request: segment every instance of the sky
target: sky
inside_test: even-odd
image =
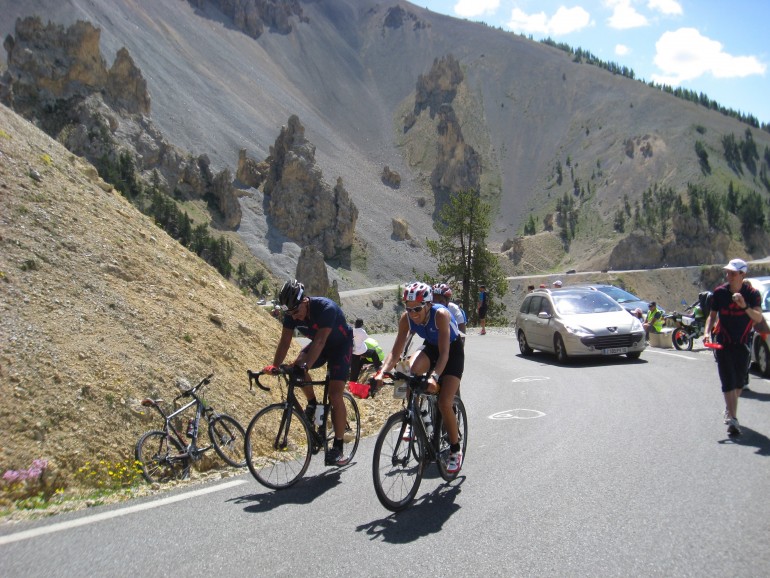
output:
[[[538,40],[549,37],[559,43],[586,50],[605,62],[613,62],[633,70],[636,78],[702,93],[723,106],[745,114],[752,114],[762,123],[770,124],[770,45],[767,28],[770,18],[770,0],[411,0],[413,4],[444,14],[473,21],[478,21]]]

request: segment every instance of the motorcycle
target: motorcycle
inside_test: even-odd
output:
[[[704,335],[705,324],[707,315],[703,310],[711,293],[706,292],[700,295],[698,301],[686,307],[682,313],[675,312],[665,315],[664,319],[669,320],[674,326],[674,330],[672,334],[672,342],[674,347],[678,350],[692,350],[693,342]],[[686,301],[683,300],[681,304],[686,305]]]

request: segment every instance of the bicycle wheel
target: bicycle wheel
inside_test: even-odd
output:
[[[404,509],[414,500],[420,485],[423,473],[422,451],[420,438],[412,435],[410,439],[402,440],[409,424],[406,412],[401,411],[390,416],[379,433],[375,444],[372,468],[375,492],[382,505],[389,510],[396,512]]]
[[[359,409],[352,394],[345,392],[343,394],[343,401],[346,411],[346,424],[344,438],[343,454],[346,458],[348,463],[352,460],[357,450],[360,439],[360,433],[361,429]],[[335,434],[331,414],[326,418],[326,435],[327,449],[334,442]]]
[[[297,410],[287,408],[286,404],[272,404],[256,414],[247,428],[245,450],[247,464],[251,473],[257,481],[269,488],[276,489],[288,488],[299,480],[307,470],[311,457],[311,433],[306,422],[301,417]]]
[[[443,420],[439,411],[436,411],[437,417],[440,424],[439,428],[440,434],[438,440],[438,457],[437,461],[441,477],[446,481],[450,481],[456,478],[459,472],[451,474],[447,472],[446,460],[448,456],[450,443],[448,434],[444,426]],[[468,429],[466,411],[463,403],[459,396],[455,396],[453,404],[453,411],[457,420],[459,435],[459,440],[464,461],[466,457],[467,437]]]
[[[135,456],[137,461],[141,463],[142,475],[150,483],[184,479],[188,477],[190,468],[190,459],[178,440],[161,431],[148,431],[140,437],[135,448]]]
[[[230,416],[225,414],[219,414],[209,422],[208,434],[216,452],[225,462],[234,467],[246,467],[245,446],[245,433],[242,427],[237,420]]]

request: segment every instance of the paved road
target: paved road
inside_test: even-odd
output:
[[[544,354],[522,359],[512,336],[468,336],[466,376],[463,387],[470,429],[468,457],[461,477],[447,486],[431,472],[412,507],[395,516],[381,507],[373,492],[370,469],[373,439],[363,440],[356,464],[339,470],[319,467],[315,458],[307,479],[291,490],[276,493],[260,486],[246,474],[194,489],[206,495],[182,491],[113,508],[98,508],[33,523],[0,527],[0,576],[163,576],[167,575],[268,576],[320,575],[359,576],[471,575],[476,576],[769,576],[770,558],[767,543],[770,515],[770,382],[754,377],[751,394],[741,401],[740,415],[746,433],[738,442],[727,439],[721,419],[722,403],[712,357],[706,350],[682,353],[648,349],[637,363],[621,358],[578,363],[562,368]],[[377,336],[386,347],[392,336]]]

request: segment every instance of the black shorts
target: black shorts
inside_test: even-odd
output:
[[[324,348],[315,363],[310,369],[316,369],[328,363],[328,370],[331,380],[347,381],[349,377],[352,358],[352,354],[353,340],[351,331],[348,337],[344,337],[331,342],[327,341]],[[303,348],[303,352],[307,352],[312,345],[312,342]]]
[[[750,354],[749,345],[726,345],[724,348],[716,351],[717,362],[722,392],[728,392],[737,389],[741,389],[745,386]]]
[[[453,342],[451,342],[447,363],[442,375],[450,375],[461,379],[464,371],[464,345],[459,337]],[[439,355],[438,346],[428,343],[424,343],[422,351],[429,359],[431,363],[431,367],[434,367]]]
[[[478,316],[480,320],[484,319],[486,318],[487,310],[487,306],[482,306],[478,311]]]

